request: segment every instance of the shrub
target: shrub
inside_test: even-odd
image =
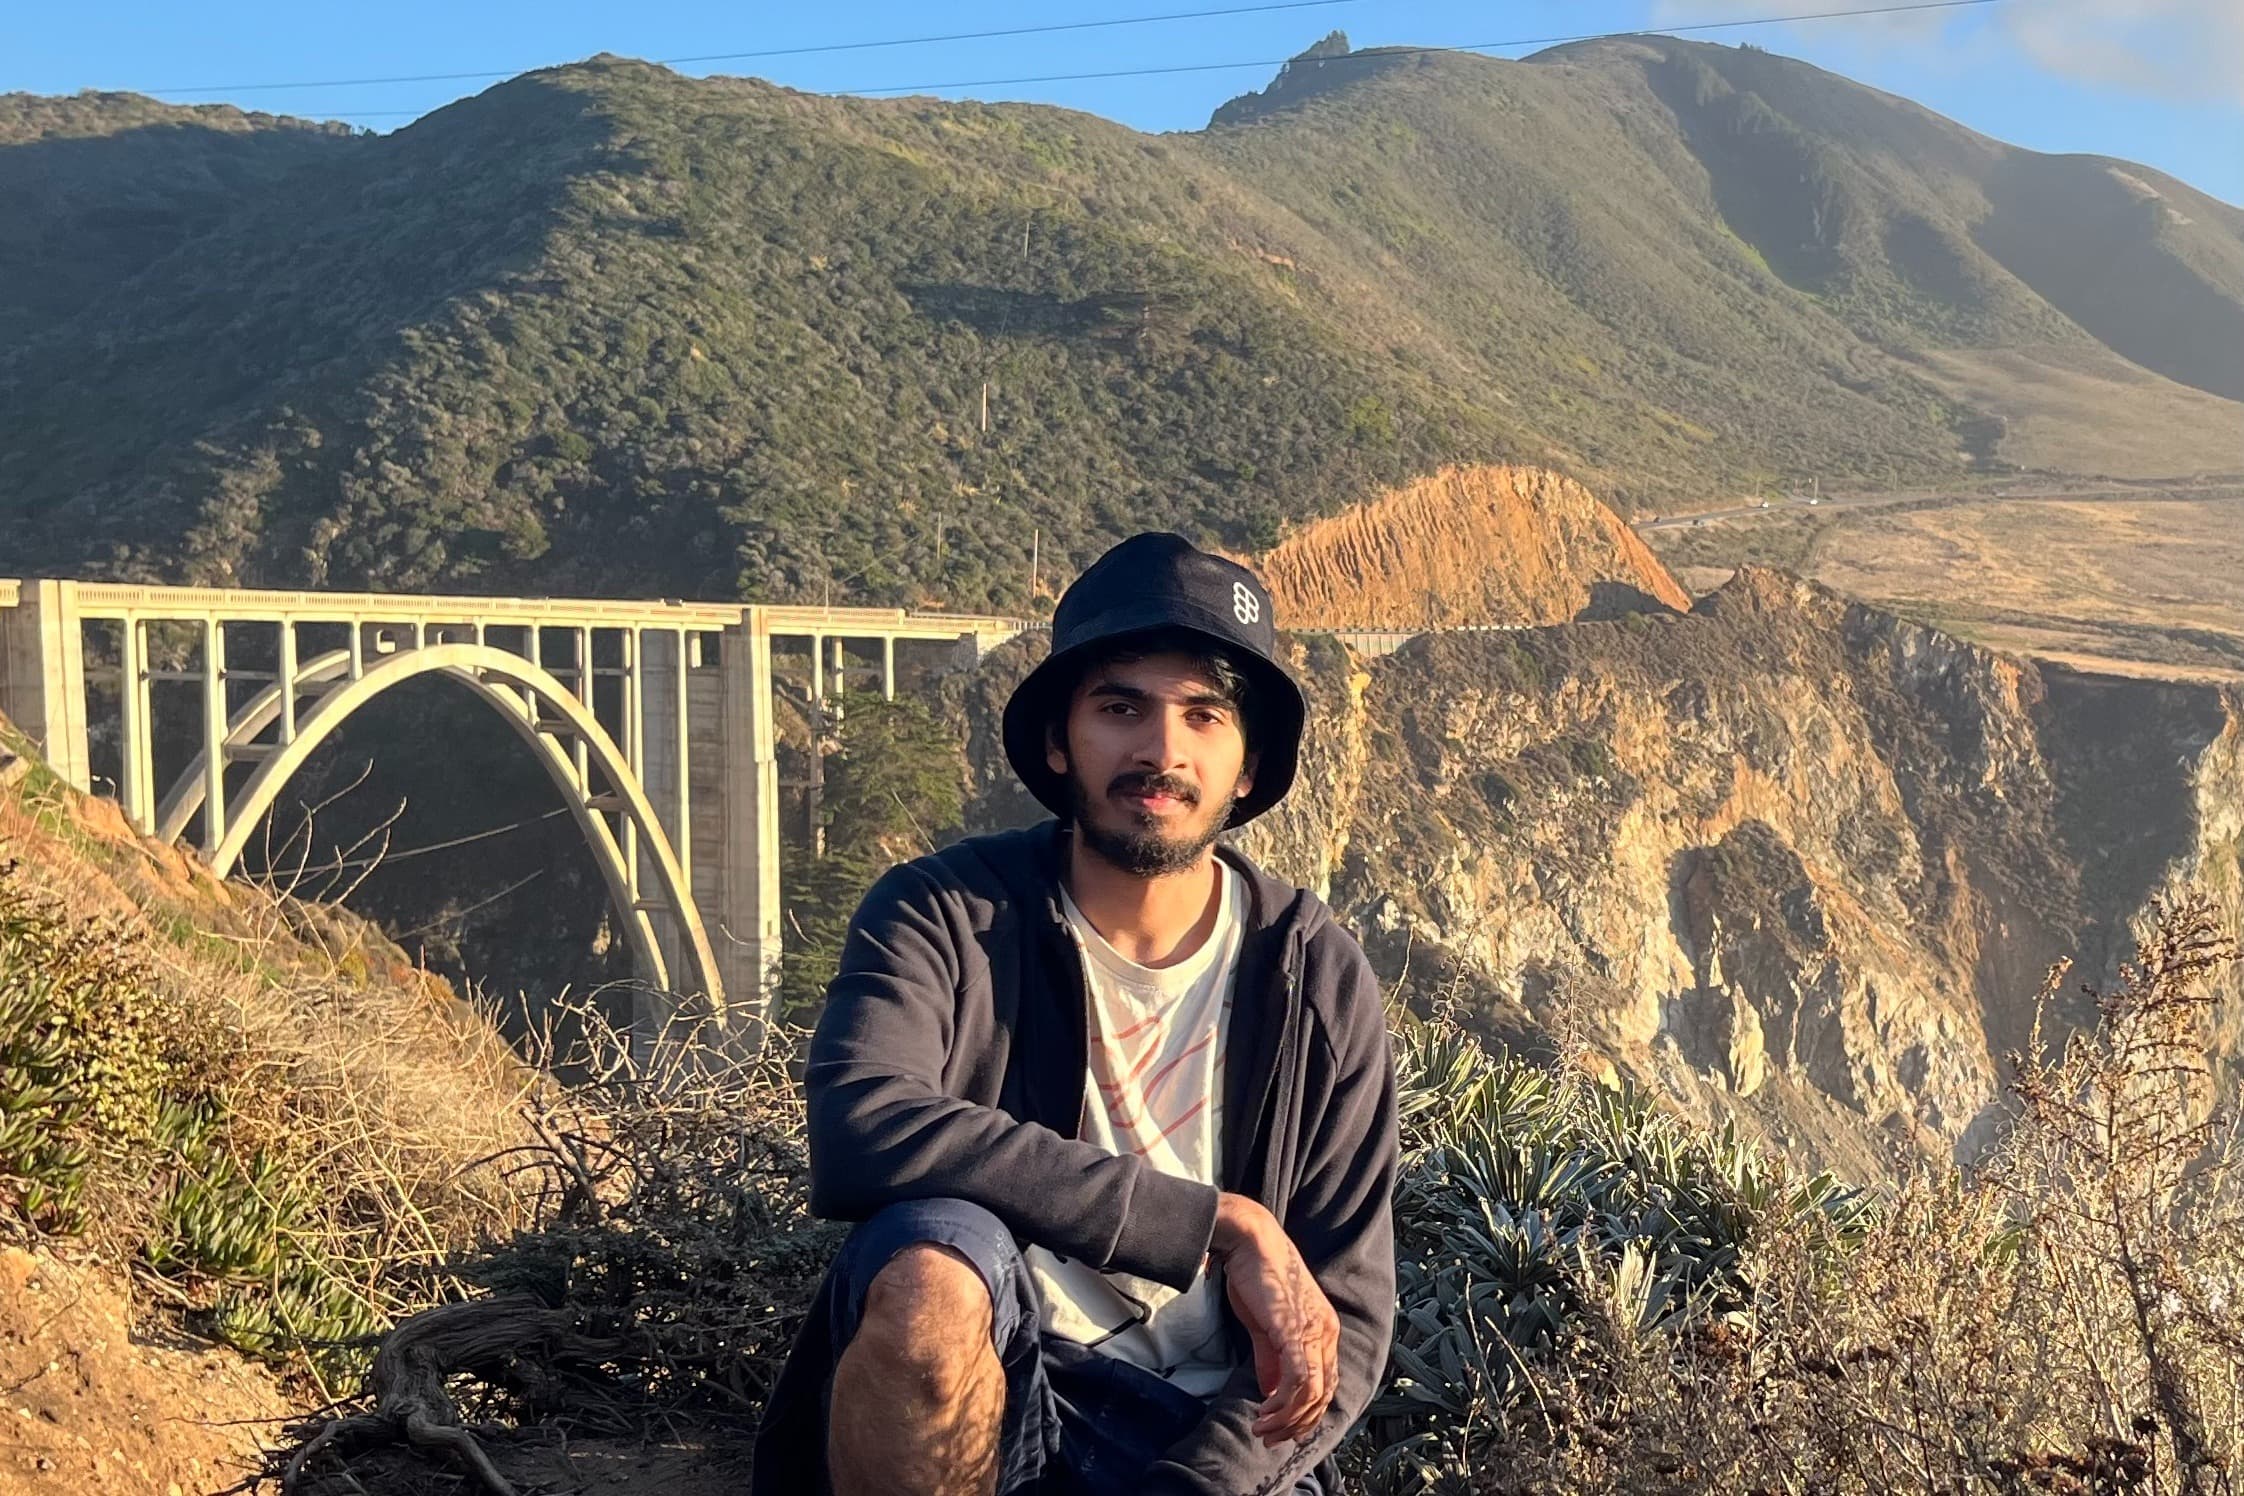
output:
[[[86,1225],[86,1188],[106,1170],[124,1167],[168,1141],[176,1098],[205,1091],[230,1063],[228,1039],[193,1016],[154,979],[143,951],[114,925],[73,921],[22,883],[13,862],[0,862],[0,1171],[22,1223],[43,1231],[74,1233]]]
[[[1496,1428],[1538,1392],[1539,1369],[1558,1361],[1594,1305],[1619,1314],[1634,1333],[1700,1330],[1746,1323],[1753,1305],[1743,1255],[1762,1234],[1811,1221],[1832,1241],[1859,1231],[1867,1216],[1866,1198],[1825,1173],[1803,1178],[1740,1141],[1734,1131],[1689,1128],[1632,1086],[1592,1082],[1585,1072],[1490,1055],[1451,1023],[1406,1021],[1396,1044],[1405,1147],[1396,1191],[1399,1312],[1388,1384],[1354,1441],[1359,1465],[1380,1490],[1431,1490],[1468,1479],[1478,1450],[1476,1431]]]
[[[851,693],[836,703],[838,748],[823,763],[824,787],[819,812],[822,845],[798,845],[783,863],[788,942],[777,994],[778,1015],[790,1022],[812,1022],[838,965],[848,923],[866,889],[893,864],[932,850],[955,833],[964,810],[965,761],[955,733],[918,699]],[[811,752],[823,751],[814,734]]]
[[[1342,1458],[1376,1496],[1422,1493],[2010,1493],[2228,1492],[2244,1452],[2244,1224],[2231,1152],[2237,1104],[2217,1097],[2203,1056],[2220,975],[2238,959],[2201,902],[2162,907],[2091,1032],[2017,1059],[2013,1126],[1988,1168],[1913,1177],[1878,1198],[1764,1156],[1731,1131],[1690,1127],[1630,1087],[1488,1053],[1446,1019],[1403,1022],[1397,1043],[1404,1150],[1396,1197],[1400,1296],[1390,1378]],[[394,1439],[450,1370],[465,1412],[580,1431],[625,1431],[696,1408],[739,1421],[762,1399],[840,1230],[807,1217],[799,1098],[778,1060],[711,1066],[665,1045],[642,1057],[592,1023],[587,1087],[539,1111],[539,1144],[519,1157],[544,1186],[538,1223],[463,1267],[493,1297],[429,1314],[429,1341],[481,1345],[484,1362],[428,1361],[385,1388],[376,1413],[304,1429],[321,1449],[373,1434]],[[568,1350],[544,1375],[523,1375],[506,1333],[523,1325]]]
[[[0,862],[0,1226],[29,1239],[69,1239],[96,1259],[136,1269],[190,1323],[251,1353],[283,1360],[307,1351],[316,1372],[356,1363],[363,1340],[392,1316],[428,1302],[427,1270],[478,1234],[509,1223],[508,1198],[463,1151],[505,1127],[504,1117],[461,1126],[463,1054],[451,1055],[452,1114],[422,1098],[400,1107],[395,1068],[413,1064],[418,1015],[366,1012],[380,1005],[358,990],[227,952],[181,977],[147,933],[116,920],[78,918],[13,862]],[[329,1046],[365,1044],[347,1057]],[[169,959],[193,961],[191,943]]]
[[[2216,1097],[2204,1055],[2223,974],[2238,958],[2201,901],[2156,908],[2135,959],[2098,1001],[2096,1028],[2016,1059],[2011,1128],[1986,1168],[1913,1177],[1868,1210],[1846,1195],[1758,1212],[1700,1286],[1662,1293],[1656,1253],[1555,1255],[1525,1294],[1502,1286],[1523,1276],[1466,1236],[1471,1287],[1420,1306],[1398,1336],[1398,1373],[1411,1337],[1495,1344],[1512,1369],[1499,1378],[1459,1355],[1429,1381],[1444,1417],[1419,1429],[1374,1420],[1363,1437],[1380,1488],[1505,1492],[1777,1492],[2227,1492],[2244,1472],[2244,1223],[2232,1150],[2238,1103]],[[1549,1129],[1538,1088],[1496,1066],[1473,1107],[1506,1115],[1504,1142]]]

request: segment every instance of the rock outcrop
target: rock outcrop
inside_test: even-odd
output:
[[[1295,662],[1315,701],[1315,724],[1294,795],[1246,834],[1251,852],[1327,896],[1388,978],[1420,1001],[1446,996],[1507,1043],[1548,1051],[1577,1049],[1661,1089],[1703,1120],[1727,1118],[1799,1157],[1873,1176],[1902,1156],[1969,1157],[1991,1132],[2007,1055],[2034,1042],[2035,994],[2051,961],[2072,958],[2082,980],[2108,971],[2151,898],[2187,885],[2206,888],[2244,928],[2244,701],[2217,687],[2097,677],[2005,658],[1772,571],[1749,567],[1683,615],[1655,612],[1513,632],[1427,634],[1386,659],[1362,660],[1328,637],[1296,636]],[[991,659],[965,713],[986,713],[1040,644],[1024,641]],[[1028,819],[998,760],[979,759],[983,823]],[[2090,1016],[2076,990],[2051,1013],[2051,1037]]]
[[[1294,628],[1418,628],[1507,623],[1545,624],[1657,605],[1687,611],[1691,598],[1629,525],[1576,481],[1544,468],[1471,464],[1448,467],[1299,530],[1256,563],[1271,588],[1279,619]]]

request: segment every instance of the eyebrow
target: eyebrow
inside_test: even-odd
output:
[[[1105,697],[1134,702],[1145,702],[1154,699],[1151,693],[1139,687],[1104,678],[1086,690],[1087,698]],[[1216,692],[1200,692],[1183,697],[1183,704],[1187,706],[1216,707],[1235,710],[1236,702],[1232,697]]]

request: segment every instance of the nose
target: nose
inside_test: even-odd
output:
[[[1160,709],[1147,712],[1143,718],[1144,726],[1137,739],[1135,756],[1140,766],[1165,772],[1182,769],[1187,761],[1185,750],[1190,728],[1183,711],[1174,709]]]

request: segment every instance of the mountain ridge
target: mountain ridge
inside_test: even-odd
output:
[[[2082,259],[2031,246],[2046,187],[2003,185],[2024,226],[1972,237],[1966,217],[1993,200],[1975,172],[2026,155],[1860,86],[1769,54],[1631,37],[1522,61],[1351,53],[1318,64],[1361,74],[1196,134],[1156,136],[1047,107],[828,98],[609,58],[521,76],[387,136],[323,135],[242,115],[104,100],[0,101],[0,196],[25,222],[66,201],[45,162],[99,134],[71,113],[113,115],[116,157],[76,190],[146,196],[155,177],[247,183],[214,221],[207,191],[162,198],[146,234],[56,210],[39,238],[0,238],[0,328],[0,504],[10,567],[213,582],[850,600],[1025,609],[1032,550],[1055,572],[1154,522],[1248,553],[1457,462],[1547,467],[1627,512],[1794,482],[1923,482],[2033,458],[2032,369],[2069,360],[2115,429],[2164,411],[2184,438],[2155,447],[2181,470],[2244,465],[2206,416],[2236,403],[2146,376],[2029,285],[2073,301]],[[2228,316],[2244,317],[2244,216],[2144,168],[2092,169],[2109,190],[2098,245],[2145,267],[2128,322],[2165,342],[2140,356],[2228,390]],[[200,137],[256,163],[184,176],[151,162]],[[1937,180],[1909,176],[1906,153],[1939,161]],[[1862,145],[1867,119],[1909,151]]]

